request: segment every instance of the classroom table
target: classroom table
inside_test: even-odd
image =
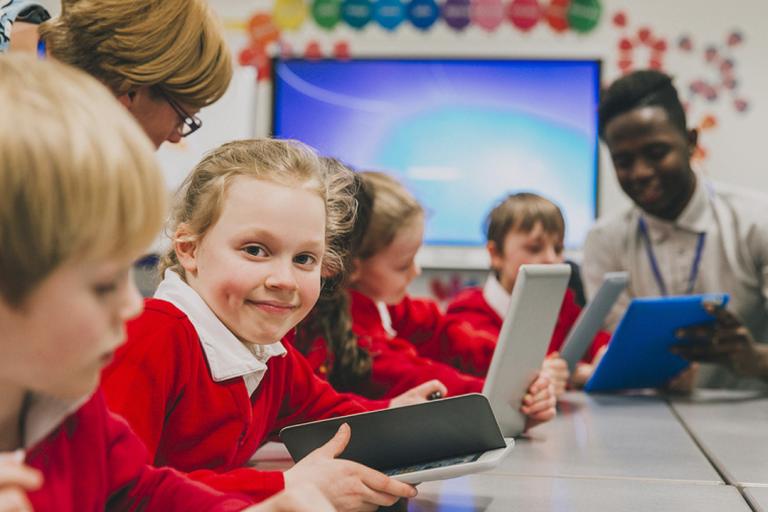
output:
[[[768,486],[768,396],[757,392],[743,391],[701,390],[687,398],[671,398],[670,402],[672,407],[706,454],[717,468],[727,483],[742,486]]]
[[[694,510],[698,512],[749,511],[749,507],[736,488],[723,485],[710,485],[676,481],[651,480],[530,477],[489,474],[485,473],[446,481],[425,483],[419,486],[419,496],[409,501],[406,509],[411,512],[578,512],[619,511],[677,511]]]
[[[755,511],[762,512],[768,512],[768,487],[748,487],[743,489],[745,495]]]
[[[558,415],[553,421],[535,428],[527,438],[519,439],[511,454],[493,473],[515,475],[561,477],[622,478],[687,481],[698,483],[721,484],[722,480],[679,422],[663,397],[652,395],[594,395],[577,392],[567,392],[560,401]]]
[[[608,395],[567,392],[560,402],[558,415],[553,421],[537,427],[526,437],[518,440],[510,456],[497,468],[487,472],[439,482],[427,482],[420,485],[418,497],[387,510],[420,512],[539,511],[556,512],[617,510],[638,511],[733,511],[768,510],[768,398],[732,392],[701,392],[688,399],[667,397],[651,393]]]

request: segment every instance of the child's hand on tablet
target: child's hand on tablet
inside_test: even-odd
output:
[[[245,512],[333,512],[336,510],[331,503],[314,484],[306,484],[293,489],[284,491],[266,501],[252,507],[247,508]]]
[[[542,365],[542,373],[548,376],[554,387],[556,397],[561,396],[565,391],[570,375],[567,363],[563,358],[561,358],[558,352],[552,352],[544,361]]]
[[[351,436],[351,428],[345,423],[339,429],[334,437],[324,445],[312,452],[284,474],[286,489],[290,490],[309,483],[316,485],[339,512],[352,511],[375,511],[379,506],[391,506],[400,498],[411,498],[416,496],[417,490],[410,485],[399,482],[377,471],[354,462],[336,458],[346,447]]]
[[[591,363],[585,363],[579,362],[571,379],[571,385],[575,388],[579,389],[584,387],[591,377],[608,348],[608,345],[604,345],[597,352]]]
[[[523,402],[520,411],[527,416],[526,431],[540,424],[550,420],[556,415],[556,401],[554,387],[549,378],[545,375],[540,373],[529,387],[527,393],[523,398]]]
[[[421,403],[425,402],[437,396],[443,397],[447,396],[448,391],[445,385],[438,380],[434,379],[417,386],[394,398],[390,402],[390,408]]]
[[[13,452],[9,453],[0,453],[0,512],[10,512],[33,511],[32,507],[27,497],[27,491],[39,489],[43,482],[41,473],[35,469],[31,468],[23,463],[23,452]]]

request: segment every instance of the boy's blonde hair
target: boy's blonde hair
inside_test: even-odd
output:
[[[565,230],[565,222],[561,211],[554,203],[543,197],[533,193],[524,192],[510,195],[503,200],[491,211],[486,219],[486,231],[487,241],[494,242],[499,253],[503,253],[504,241],[508,233],[512,231],[521,231],[527,233],[533,230],[537,224],[541,223],[544,232],[556,236],[562,241]]]
[[[11,305],[20,305],[31,290],[62,264],[75,258],[91,259],[138,256],[159,232],[164,214],[165,188],[154,157],[153,147],[140,127],[105,87],[84,73],[54,61],[40,61],[27,54],[13,55],[0,56],[0,201],[0,296]]]
[[[371,216],[367,229],[360,246],[359,252],[355,256],[361,259],[368,259],[391,244],[399,230],[424,214],[423,208],[411,193],[400,183],[389,175],[381,172],[367,171],[360,173],[364,183],[373,198],[373,204]]]
[[[292,187],[297,187],[317,193],[325,202],[326,217],[325,252],[322,262],[322,272],[326,277],[342,271],[342,258],[332,241],[353,227],[356,204],[354,196],[350,193],[351,171],[326,166],[312,149],[298,141],[269,139],[251,139],[227,143],[205,155],[183,183],[173,210],[169,229],[171,238],[177,241],[199,241],[216,222],[221,214],[229,185],[237,176],[244,176]],[[167,269],[172,269],[185,278],[184,268],[179,264],[175,251],[172,247],[161,260],[159,267],[161,274]],[[191,235],[181,239],[174,235],[183,223]]]
[[[153,86],[176,100],[200,109],[214,102],[225,93],[232,75],[231,55],[218,23],[203,0],[62,0],[61,16],[41,24],[40,34],[56,59],[84,70],[110,87],[115,95],[120,96],[140,86]]]

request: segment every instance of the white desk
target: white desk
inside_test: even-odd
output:
[[[768,487],[749,487],[744,489],[744,492],[747,498],[750,502],[755,510],[759,512],[768,512]]]
[[[569,392],[562,399],[557,418],[532,430],[529,439],[520,439],[509,458],[492,473],[513,475],[559,477],[624,478],[685,481],[698,483],[721,484],[722,480],[679,422],[664,399],[653,396],[631,396],[591,395]]]
[[[744,486],[754,485],[768,485],[768,398],[753,392],[708,390],[698,392],[689,399],[675,398],[671,399],[672,406],[692,433],[700,443],[702,448],[721,472],[728,483]]]
[[[571,478],[526,477],[483,474],[440,482],[419,485],[419,496],[408,503],[408,510],[412,512],[575,512],[630,511],[646,512],[694,510],[698,512],[749,511],[749,507],[734,487],[722,485],[702,485],[683,482],[618,479],[607,480]]]

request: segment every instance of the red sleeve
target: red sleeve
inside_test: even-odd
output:
[[[370,399],[358,394],[352,393],[340,393],[341,396],[346,397],[346,399],[355,401],[365,408],[365,409],[370,411],[381,410],[386,409],[390,407],[390,399]]]
[[[497,342],[498,334],[498,329],[491,325],[476,325],[472,322],[463,319],[459,316],[446,315],[446,319],[441,326],[439,334],[439,341],[441,349],[440,360],[469,374],[481,377],[486,375],[490,365]]]
[[[146,451],[141,442],[122,418],[107,412],[107,476],[109,480],[110,499],[106,509],[111,510],[182,511],[214,511],[221,512],[238,511],[247,507],[251,502],[241,497],[224,494],[184,477],[181,473],[169,468],[153,468],[146,463]]]
[[[281,369],[287,380],[287,391],[283,401],[276,428],[279,429],[287,425],[364,412],[369,410],[355,399],[355,395],[349,394],[341,394],[332,388],[329,383],[316,376],[306,359],[290,344],[286,342],[285,370]]]
[[[223,492],[244,495],[255,502],[260,502],[276,494],[285,488],[284,476],[282,471],[263,471],[245,467],[219,473],[211,470],[199,470],[186,473],[191,479]]]
[[[397,332],[398,336],[409,341],[416,346],[419,353],[424,356],[436,358],[438,350],[438,340],[436,335],[443,317],[443,315],[438,306],[434,301],[427,299],[414,299],[406,296],[398,305],[388,307],[392,322],[393,329]]]
[[[392,398],[420,384],[432,379],[437,379],[445,384],[450,396],[482,391],[483,379],[461,373],[453,367],[419,356],[413,347],[408,341],[398,338],[387,340],[379,340],[371,350],[373,360],[372,377],[372,390],[378,398]]]
[[[601,348],[608,345],[611,338],[611,334],[605,331],[599,331],[596,335],[594,339],[592,344],[585,355],[582,359],[582,361],[590,365],[594,359]]]
[[[314,373],[323,381],[327,381],[329,362],[329,356],[327,346],[327,342],[319,336],[312,344],[306,354],[302,354],[297,350],[304,358]],[[381,400],[377,400],[369,399],[361,395],[353,393],[339,393],[348,400],[356,401],[367,410],[379,410],[388,408],[390,404],[389,399]],[[284,344],[291,344],[295,348],[293,336],[289,334],[284,339]]]
[[[563,344],[566,338],[579,316],[581,309],[575,301],[575,296],[571,290],[567,288],[550,342],[547,353],[550,353],[561,350]]]
[[[203,364],[203,357],[190,357],[195,350],[200,350],[197,336],[189,322],[175,321],[153,321],[157,316],[151,312],[144,312],[145,317],[128,323],[128,342],[119,349],[112,364],[106,368],[103,374],[102,385],[110,409],[124,417],[149,450],[149,463],[154,462],[164,426],[164,419],[184,389],[185,376],[193,374],[192,364]],[[198,470],[187,473],[189,477],[222,491],[243,493],[256,501],[261,501],[284,489],[284,481],[282,471],[260,471],[249,468],[239,468],[220,473],[210,470]]]
[[[195,358],[190,356],[189,350],[194,349],[192,342],[197,343],[195,332],[187,332],[186,324],[180,321],[169,323],[152,322],[152,312],[145,312],[141,317],[127,324],[127,343],[116,352],[114,361],[102,373],[102,385],[109,409],[124,417],[149,450],[150,462],[154,461],[163,429],[164,419],[171,406],[183,391],[184,375],[189,375]]]

